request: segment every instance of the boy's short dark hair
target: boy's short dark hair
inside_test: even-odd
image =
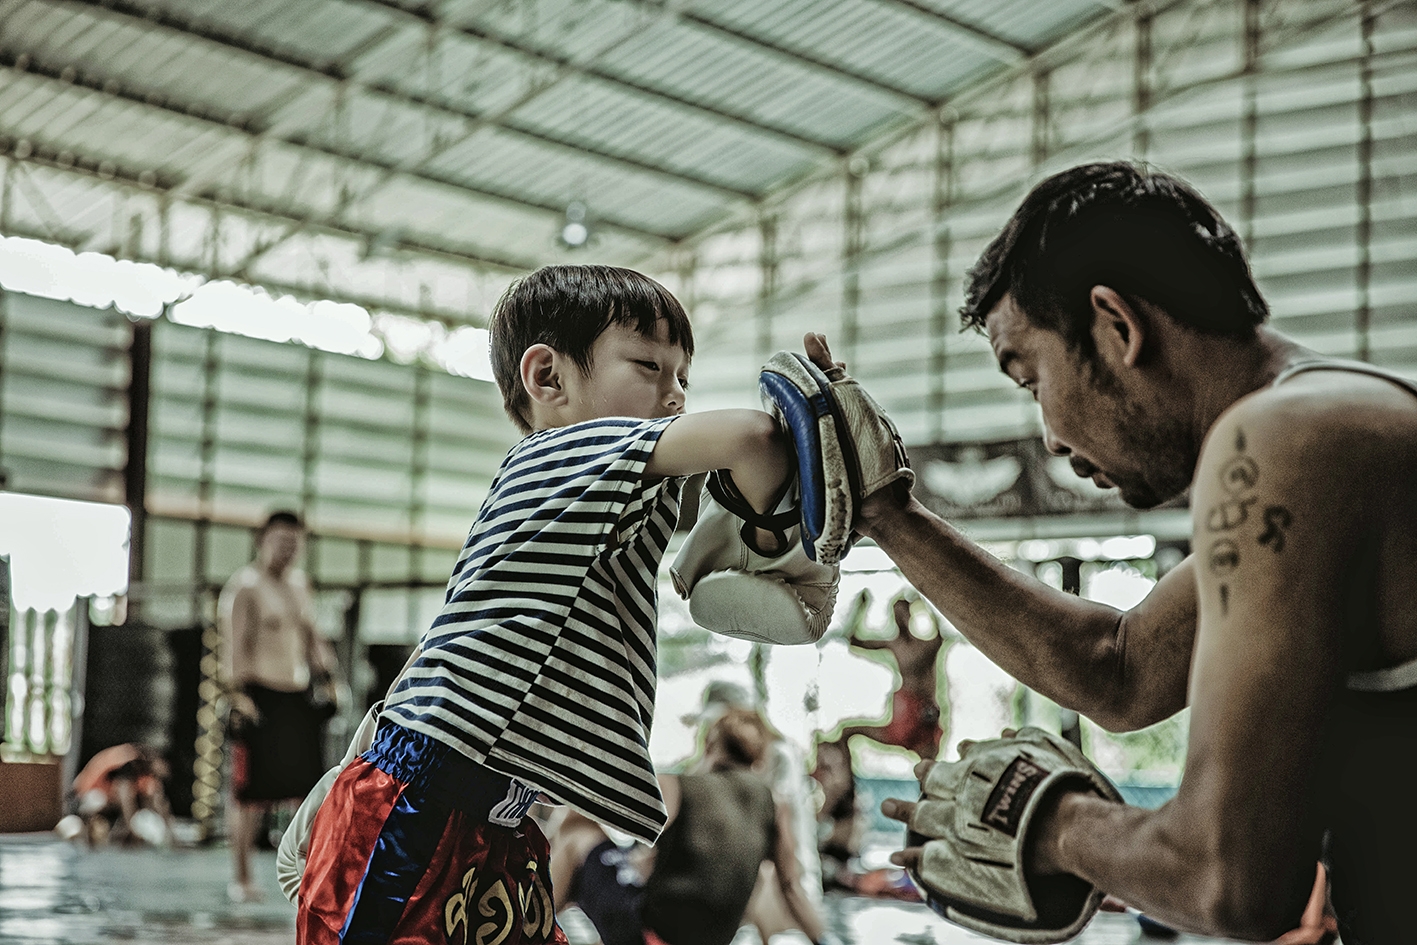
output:
[[[561,265],[543,267],[511,285],[494,307],[489,326],[492,369],[509,417],[523,433],[530,432],[530,400],[520,378],[520,361],[527,348],[542,343],[571,358],[584,372],[590,373],[592,344],[612,324],[630,325],[643,336],[654,336],[659,318],[666,321],[669,342],[681,346],[688,357],[693,355],[693,335],[686,312],[672,294],[655,280],[629,269],[599,265]]]
[[[304,522],[296,511],[282,509],[271,512],[262,525],[258,528],[256,533],[258,539],[274,526],[280,525],[292,527],[304,531]]]
[[[1176,322],[1202,334],[1248,339],[1268,316],[1268,307],[1254,282],[1240,239],[1205,198],[1179,178],[1128,162],[1083,164],[1049,177],[1034,188],[968,274],[966,301],[960,312],[964,328],[984,329],[988,314],[1007,293],[1032,325],[1060,333],[1071,348],[1089,359],[1093,357],[1091,287],[1104,284],[1131,300],[1142,299],[1164,310]]]

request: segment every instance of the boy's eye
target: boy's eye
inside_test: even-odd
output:
[[[635,362],[641,366],[653,371],[658,371],[659,367],[656,362],[647,360],[639,360]]]
[[[687,376],[682,376],[678,379],[681,389],[687,391],[690,386],[690,382]]]

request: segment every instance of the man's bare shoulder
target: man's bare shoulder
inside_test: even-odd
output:
[[[260,583],[261,577],[260,572],[254,564],[246,564],[234,572],[223,587],[222,596],[231,597],[255,587]]]
[[[1210,431],[1202,454],[1218,449],[1228,453],[1237,434],[1263,440],[1277,460],[1299,463],[1330,463],[1336,472],[1379,466],[1417,468],[1417,395],[1389,380],[1349,371],[1315,370],[1298,374],[1279,385],[1265,387],[1237,401],[1220,416]]]

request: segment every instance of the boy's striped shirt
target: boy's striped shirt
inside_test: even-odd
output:
[[[453,571],[443,609],[423,639],[423,652],[387,703],[384,718],[442,741],[491,769],[535,787],[597,821],[652,843],[667,819],[648,751],[656,682],[657,571],[678,517],[681,479],[645,483],[642,474],[659,436],[672,419],[605,418],[530,435],[510,451],[491,487]]]

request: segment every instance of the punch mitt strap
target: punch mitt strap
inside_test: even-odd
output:
[[[802,545],[811,559],[827,564],[837,564],[854,542],[854,528],[864,499],[881,489],[893,486],[908,493],[914,479],[903,443],[894,424],[856,380],[838,368],[826,373],[802,355],[785,351],[776,353],[761,371],[759,385],[765,411],[774,415],[792,443],[800,486]]]
[[[799,525],[800,507],[793,499],[793,480],[790,476],[770,505],[772,512],[758,513],[744,498],[727,470],[715,470],[708,473],[705,480],[705,489],[718,504],[742,521],[740,535],[745,544],[756,554],[769,557],[782,553],[790,541],[789,534]],[[773,534],[775,544],[772,548],[762,549],[756,535],[758,528]]]
[[[1040,805],[1055,791],[1080,790],[1121,802],[1116,788],[1074,745],[1039,728],[1026,727],[1013,738],[982,741],[971,746],[957,763],[937,762],[928,772],[909,824],[908,846],[924,848],[919,868],[910,872],[932,909],[950,921],[993,937],[1021,943],[1056,943],[1076,936],[1097,911],[1103,893],[1074,875],[1039,876],[1026,873],[1025,856]]]
[[[756,642],[779,644],[808,644],[818,642],[830,622],[838,589],[839,567],[809,560],[798,538],[797,513],[789,492],[784,498],[790,519],[783,524],[782,541],[772,553],[762,554],[753,540],[753,527],[774,528],[753,523],[776,520],[768,515],[747,522],[715,497],[718,492],[726,496],[735,508],[742,499],[728,474],[723,471],[716,481],[711,475],[700,501],[699,518],[684,541],[669,572],[677,593],[689,602],[690,613],[697,624],[718,633]]]

